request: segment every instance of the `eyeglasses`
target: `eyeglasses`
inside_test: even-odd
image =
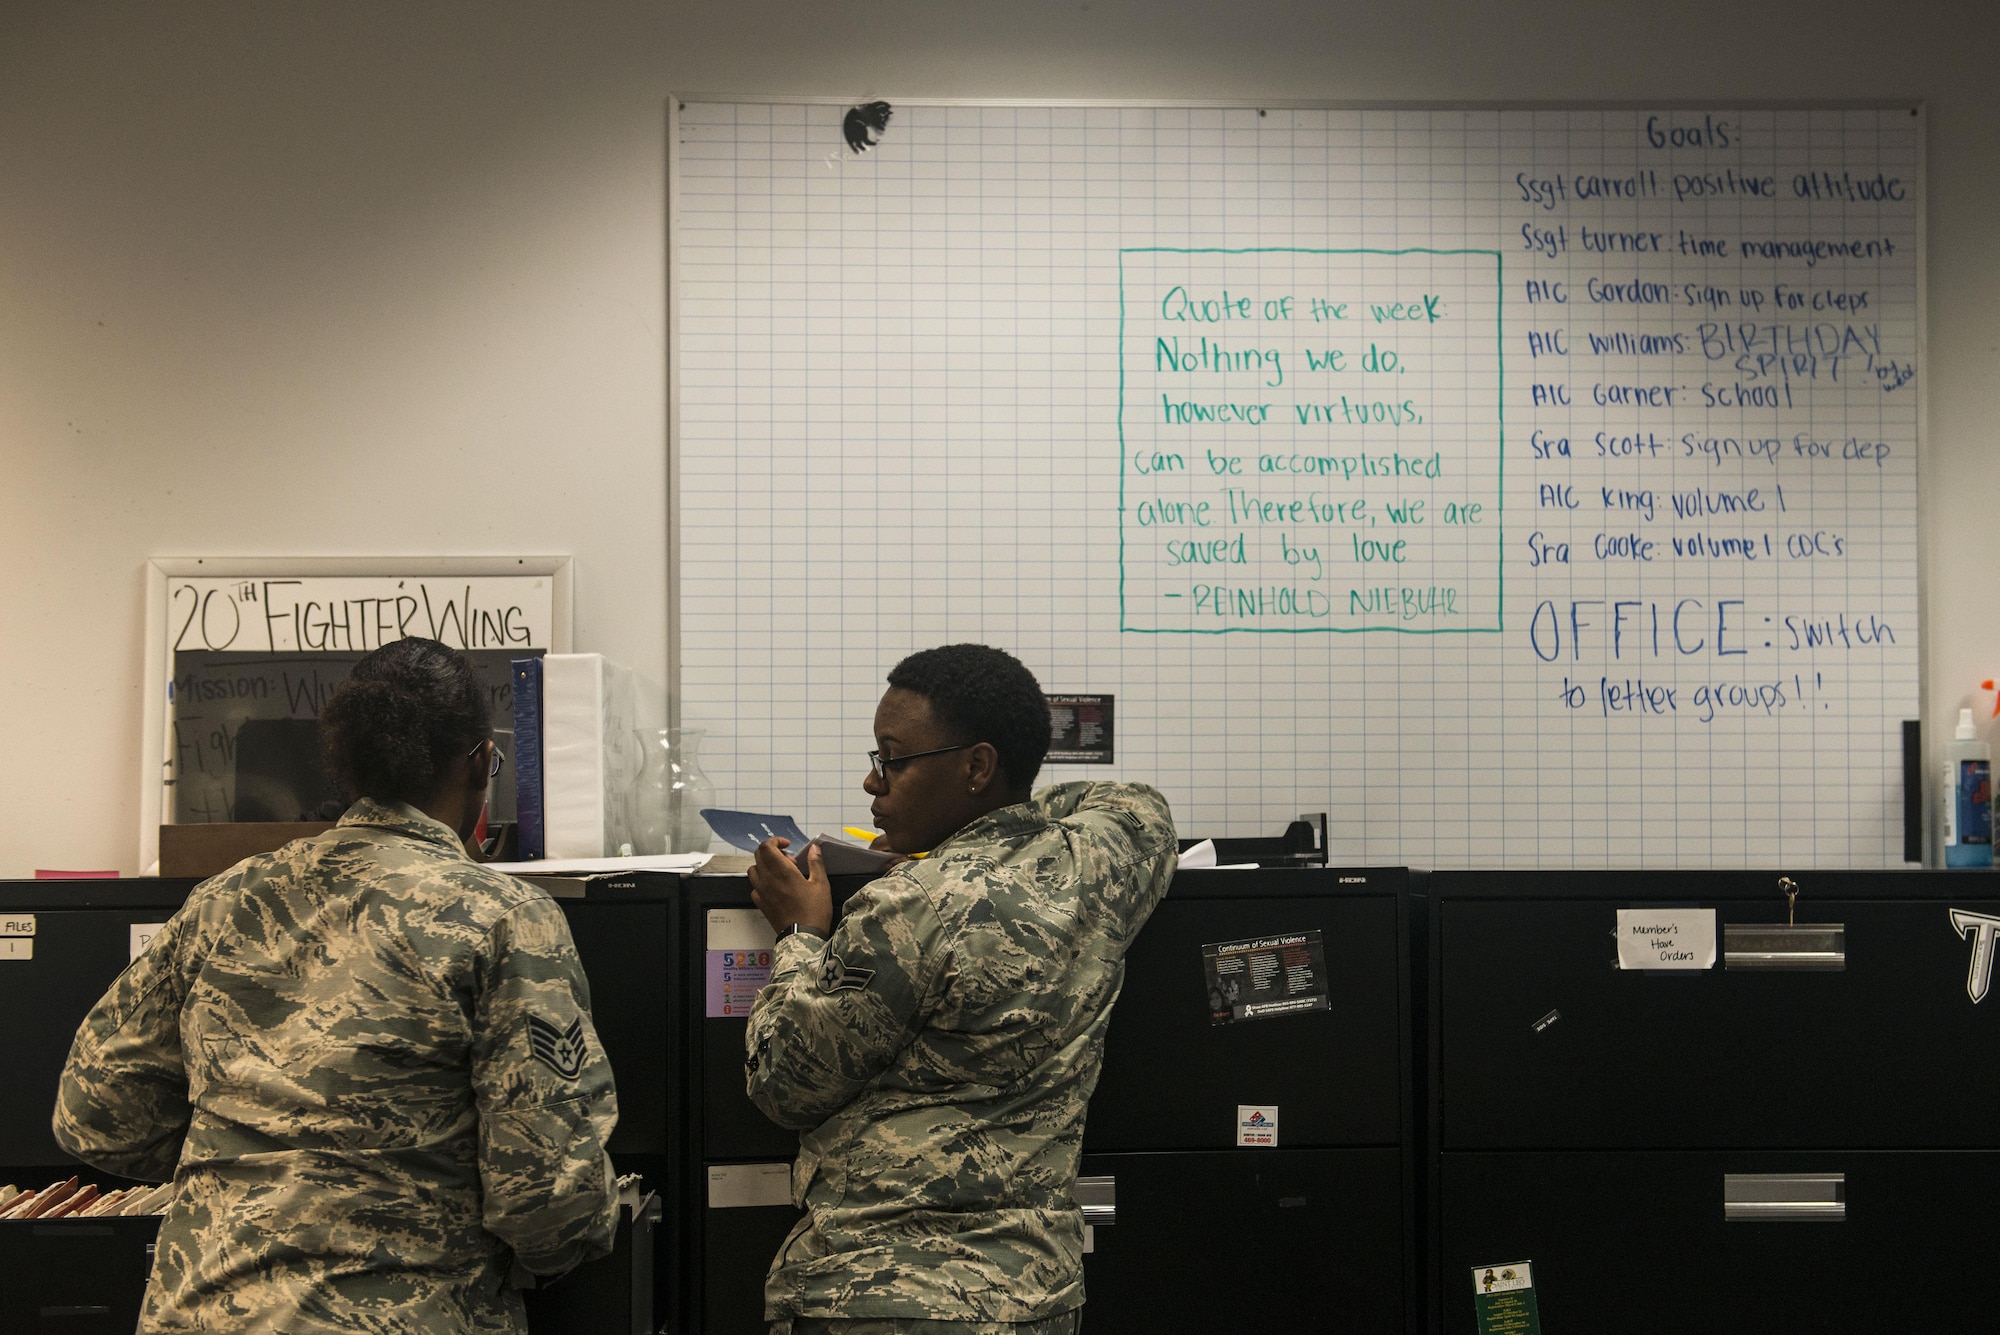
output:
[[[968,743],[898,756],[886,757],[878,751],[871,751],[867,753],[873,775],[877,780],[888,781],[890,767],[919,758],[969,749],[979,743]]]
[[[506,760],[505,754],[495,744],[488,775],[489,780],[498,776]],[[466,758],[470,759],[477,755],[480,749],[489,743],[483,741],[466,753]]]

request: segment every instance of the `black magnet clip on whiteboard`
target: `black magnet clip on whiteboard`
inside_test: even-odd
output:
[[[891,105],[885,101],[875,101],[854,106],[843,117],[843,136],[850,150],[856,154],[865,153],[879,144],[893,113]]]

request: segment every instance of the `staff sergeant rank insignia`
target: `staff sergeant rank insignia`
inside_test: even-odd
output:
[[[531,1014],[527,1019],[530,1046],[534,1056],[565,1080],[575,1080],[581,1072],[586,1058],[586,1048],[581,1018],[573,1019],[567,1028],[559,1030],[552,1024]]]

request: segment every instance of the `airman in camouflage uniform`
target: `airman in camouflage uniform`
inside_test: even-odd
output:
[[[793,1200],[806,1212],[775,1258],[765,1290],[775,1331],[1012,1333],[1030,1335],[1073,1330],[1083,1298],[1081,1215],[1072,1197],[1087,1104],[1097,1082],[1110,1014],[1123,983],[1123,954],[1169,886],[1176,842],[1166,799],[1145,785],[1069,782],[975,819],[920,860],[903,863],[856,894],[826,940],[801,930],[777,943],[773,979],[756,1000],[747,1031],[748,1094],[771,1119],[803,1132],[793,1175]]]
[[[334,829],[242,864],[201,885],[80,1026],[63,1078],[53,1126],[65,1149],[105,1170],[179,1186],[161,1229],[141,1330],[259,1332],[519,1332],[526,1326],[510,1266],[548,1276],[610,1250],[617,1187],[604,1144],[617,1119],[612,1076],[590,1020],[588,990],[563,915],[545,892],[471,862],[453,829],[410,806],[360,799]]]

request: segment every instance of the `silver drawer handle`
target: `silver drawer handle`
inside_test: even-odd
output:
[[[1116,1218],[1116,1181],[1113,1175],[1078,1177],[1072,1194],[1081,1211],[1084,1223],[1089,1226],[1114,1225]]]
[[[1726,923],[1723,927],[1725,968],[1800,971],[1836,971],[1845,969],[1844,924],[1778,924]]]
[[[1820,1174],[1766,1173],[1762,1174],[1724,1174],[1724,1218],[1730,1221],[1762,1221],[1839,1222],[1845,1220],[1845,1173]]]

